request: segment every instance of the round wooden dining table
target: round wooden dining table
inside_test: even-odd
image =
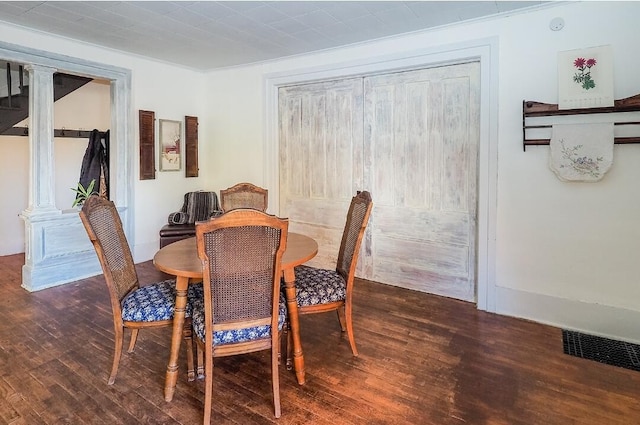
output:
[[[176,276],[176,297],[172,332],[171,349],[166,375],[164,393],[166,401],[171,401],[174,395],[178,372],[178,359],[185,317],[188,286],[190,282],[201,282],[203,278],[203,265],[197,253],[196,237],[193,237],[169,244],[159,250],[154,256],[153,263],[157,269],[168,274]],[[316,256],[318,249],[317,243],[313,238],[297,233],[289,232],[287,238],[287,246],[282,258],[281,265],[284,280],[290,326],[293,343],[293,364],[298,383],[302,385],[305,381],[305,374],[303,353],[301,344],[297,301],[296,300],[294,267],[303,264]]]

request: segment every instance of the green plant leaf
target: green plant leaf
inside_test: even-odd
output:
[[[80,182],[76,188],[71,188],[72,191],[76,192],[76,198],[73,203],[71,207],[75,207],[83,204],[86,199],[96,192],[93,191],[95,184],[96,179],[93,179],[85,189]]]

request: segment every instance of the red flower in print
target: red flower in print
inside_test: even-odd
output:
[[[581,85],[583,89],[588,90],[596,87],[595,81],[592,78],[590,72],[591,68],[596,65],[597,61],[593,58],[587,59],[579,57],[574,60],[573,64],[578,70],[573,77],[574,82]]]

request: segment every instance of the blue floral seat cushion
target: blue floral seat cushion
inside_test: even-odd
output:
[[[213,345],[221,345],[231,343],[236,343],[250,341],[270,337],[271,333],[271,325],[264,325],[247,328],[221,331],[214,331]],[[204,297],[193,301],[192,321],[193,331],[198,338],[204,341],[205,335],[205,324]],[[282,330],[287,315],[286,300],[282,294],[279,301],[278,322],[278,329]]]
[[[176,292],[175,279],[170,279],[141,287],[125,296],[121,304],[123,321],[144,322],[171,320],[174,316]],[[185,312],[185,317],[190,317],[192,313],[192,307],[194,300],[202,299],[203,295],[203,290],[202,283],[189,285],[187,306]]]
[[[295,279],[297,304],[301,307],[325,304],[345,300],[346,296],[346,282],[339,273],[334,270],[316,268],[302,265],[295,268]]]

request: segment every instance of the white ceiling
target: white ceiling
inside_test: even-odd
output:
[[[0,1],[0,21],[186,67],[199,70],[205,70],[253,63],[327,49],[494,15],[503,14],[519,9],[539,6],[547,1]]]

